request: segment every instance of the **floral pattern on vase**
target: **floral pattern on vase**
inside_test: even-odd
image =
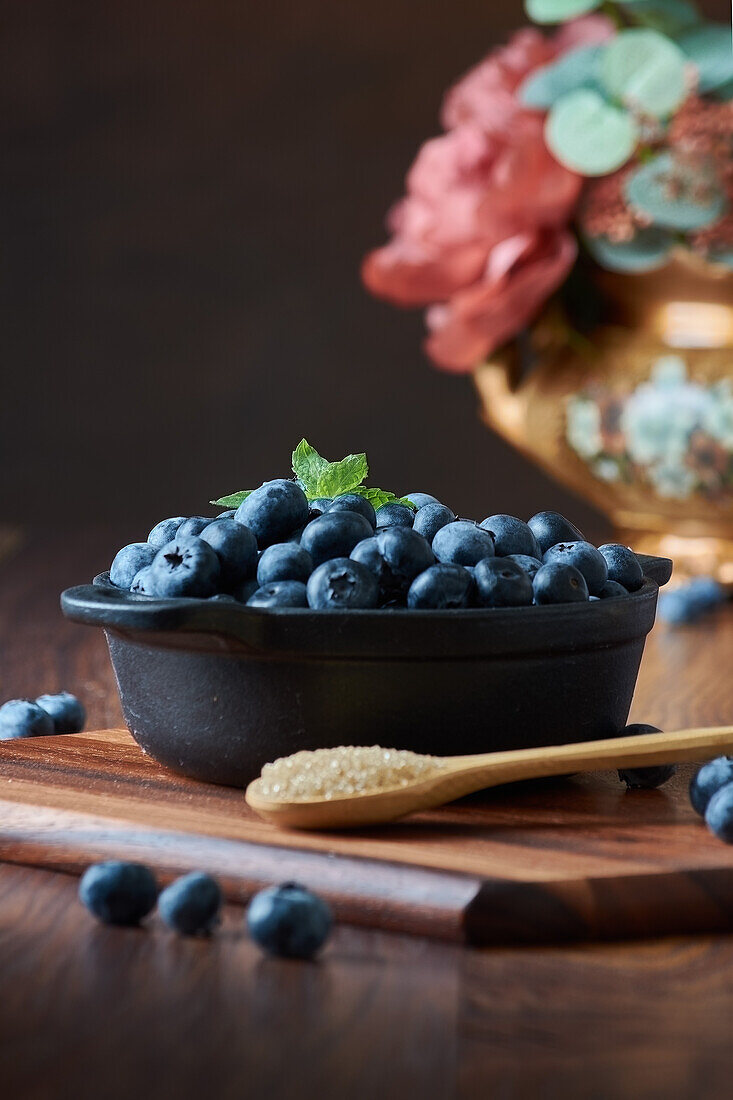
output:
[[[658,357],[652,365],[648,379],[624,391],[609,388],[597,380],[566,400],[566,434],[568,444],[599,478],[607,482],[643,485],[660,499],[683,501],[698,496],[717,501],[733,488],[733,381],[729,377],[707,384],[690,379],[684,358],[671,354]]]

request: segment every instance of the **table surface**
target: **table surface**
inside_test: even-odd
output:
[[[183,1100],[207,1094],[218,1098],[405,1097],[525,1097],[660,1098],[716,1097],[730,1094],[733,937],[700,936],[598,946],[471,950],[409,937],[338,927],[318,963],[307,964],[263,958],[243,933],[242,909],[228,908],[221,931],[210,941],[177,939],[154,918],[144,929],[114,929],[97,925],[76,902],[73,877],[0,864],[0,1085],[13,1100],[110,1100],[148,1095]],[[76,690],[88,705],[90,727],[116,726],[121,720],[102,633],[65,622],[58,611],[58,592],[98,571],[127,532],[93,529],[29,535],[7,554],[0,571],[0,682],[3,698],[63,689]],[[733,716],[733,684],[728,670],[733,649],[733,613],[721,612],[701,624],[675,631],[658,624],[648,642],[631,718],[669,728],[727,722]]]

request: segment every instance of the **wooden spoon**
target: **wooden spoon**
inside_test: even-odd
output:
[[[628,736],[605,740],[465,756],[421,758],[429,765],[424,774],[404,785],[380,786],[349,795],[292,800],[265,794],[261,777],[250,783],[246,791],[246,802],[259,816],[284,828],[307,829],[347,828],[389,822],[412,812],[429,809],[485,788],[514,781],[561,775],[565,773],[657,765],[710,758],[733,748],[733,726],[727,726]],[[297,761],[313,754],[300,753]],[[334,750],[343,756],[345,750]]]

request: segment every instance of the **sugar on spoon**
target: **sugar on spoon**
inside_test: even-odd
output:
[[[580,772],[698,760],[733,748],[733,726],[634,735],[590,742],[453,757],[437,757],[378,747],[343,747],[299,752],[264,766],[261,776],[249,784],[245,795],[248,805],[259,816],[286,829],[323,829],[355,827],[389,822],[413,812],[429,809],[485,788],[509,782]]]

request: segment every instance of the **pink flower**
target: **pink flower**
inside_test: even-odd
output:
[[[565,229],[554,228],[531,231],[503,241],[493,249],[483,278],[464,290],[458,292],[445,304],[436,304],[427,311],[426,318],[430,334],[425,345],[428,355],[442,368],[457,372],[470,371],[490,353],[531,321],[548,296],[561,284],[575,261],[577,246],[574,236]]]
[[[484,60],[472,69],[446,94],[442,112],[442,122],[447,129],[471,121],[491,130],[511,124],[514,116],[524,108],[515,93],[526,77],[537,68],[550,63],[569,50],[602,42],[613,35],[613,24],[605,16],[588,15],[567,23],[550,39],[535,28],[525,28],[515,33],[507,46],[492,50]]]

